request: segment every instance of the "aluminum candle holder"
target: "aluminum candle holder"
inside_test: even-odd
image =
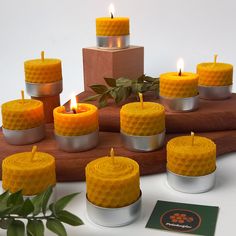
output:
[[[140,196],[138,200],[130,205],[118,208],[108,208],[97,206],[90,202],[86,196],[86,200],[87,214],[89,219],[96,224],[107,227],[118,227],[122,226],[127,225],[135,221],[140,215],[141,211],[142,194],[140,191]]]
[[[198,88],[200,98],[204,99],[213,100],[221,100],[226,99],[230,97],[231,97],[232,91],[232,85],[224,86],[203,86],[201,84]]]
[[[33,97],[42,97],[53,96],[57,95],[61,93],[63,89],[62,80],[58,81],[50,83],[32,83],[26,82],[26,89],[28,94]]]
[[[188,112],[193,111],[198,109],[199,105],[199,96],[197,95],[198,96],[183,98],[173,98],[161,97],[160,95],[160,101],[162,105],[164,105],[166,110],[170,112]]]
[[[155,135],[147,136],[139,136],[129,135],[121,131],[122,141],[126,149],[127,148],[129,150],[139,152],[148,152],[153,151],[162,147],[163,147],[165,138],[165,129],[163,132]]]
[[[187,176],[176,174],[168,170],[167,171],[167,180],[169,185],[174,189],[180,192],[189,193],[199,193],[206,192],[213,188],[215,184],[216,174],[216,170],[213,172],[207,175],[199,176]]]
[[[23,145],[35,143],[41,140],[45,137],[45,126],[44,124],[30,129],[20,130],[12,130],[6,129],[2,127],[3,134],[5,139],[7,142],[8,143],[14,145]]]
[[[56,140],[58,144],[60,149],[66,152],[80,152],[88,150],[95,148],[98,144],[99,138],[99,131],[97,130],[93,132],[85,135],[77,136],[65,136],[59,135],[55,133]]]
[[[130,35],[123,35],[119,36],[96,36],[97,42],[97,47],[103,49],[108,49],[112,50],[128,48],[130,44]]]

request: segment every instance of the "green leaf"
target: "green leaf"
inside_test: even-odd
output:
[[[90,96],[82,100],[85,101],[87,102],[88,101],[94,101],[98,99],[101,95],[102,94],[95,94],[97,95]]]
[[[0,211],[0,217],[2,217],[6,215],[7,214],[9,214],[12,208],[13,207],[7,207],[5,206],[1,208]]]
[[[20,205],[24,203],[24,200],[22,195],[21,190],[20,191],[13,193],[8,197],[7,202],[7,206],[13,206]]]
[[[29,220],[27,224],[27,234],[31,236],[44,236],[44,226],[42,221],[40,220]]]
[[[0,219],[0,228],[5,229],[6,229],[10,226],[9,225],[12,221],[12,219]]]
[[[6,191],[0,195],[0,206],[2,207],[7,205],[7,201],[10,194],[9,195],[9,191]]]
[[[128,87],[132,85],[132,80],[131,79],[120,77],[122,78],[118,78],[116,81],[116,86],[123,86]]]
[[[156,78],[154,78],[149,76],[145,76],[144,79],[145,81],[149,82],[153,82],[158,79]]]
[[[25,234],[25,228],[24,223],[18,220],[13,220],[9,225],[7,231],[7,236],[24,236]]]
[[[53,191],[53,187],[52,186],[48,187],[48,189],[44,192],[43,196],[42,205],[42,210],[44,215],[46,214],[48,202],[51,196]]]
[[[67,236],[67,234],[65,228],[61,222],[59,220],[55,219],[49,219],[48,221],[47,219],[46,225],[48,229],[59,236]]]
[[[40,194],[35,196],[34,196],[32,200],[31,200],[33,204],[34,208],[34,210],[33,215],[35,216],[39,214],[41,212],[43,199],[43,193]]]
[[[83,224],[82,220],[80,218],[73,214],[67,211],[61,211],[57,213],[57,218],[61,221],[67,224],[74,226],[78,226]]]
[[[34,212],[34,206],[30,199],[28,197],[24,202],[22,206],[18,212],[19,215],[22,216],[26,217],[28,215]]]
[[[116,87],[116,79],[112,78],[104,78],[104,79],[108,86],[109,85],[111,87]]]
[[[89,87],[95,92],[99,94],[101,94],[105,93],[108,89],[105,85],[93,85]]]
[[[108,96],[106,93],[102,95],[99,100],[99,107],[102,108],[107,106],[107,102]]]
[[[74,193],[63,197],[56,201],[54,205],[55,213],[56,213],[64,209],[73,198],[79,194],[80,193]]]

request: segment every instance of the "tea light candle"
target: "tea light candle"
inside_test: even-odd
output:
[[[230,64],[222,63],[218,63],[217,60],[217,55],[215,55],[214,58],[214,62],[202,63],[197,65],[197,72],[199,75],[199,93],[201,98],[210,99],[222,99],[230,97],[233,81],[233,66]]]
[[[71,101],[71,106],[70,111],[66,111],[65,107],[61,106],[54,109],[54,125],[56,137],[58,142],[61,149],[69,152],[73,152],[85,150],[90,149],[96,146],[98,141],[98,131],[99,127],[98,120],[98,110],[96,106],[90,104],[82,103],[77,103],[74,95]]]
[[[197,105],[198,99],[197,101],[198,89],[198,75],[193,73],[188,72],[184,72],[184,64],[183,59],[179,59],[177,63],[177,68],[178,72],[171,72],[160,75],[160,94],[161,102],[163,103],[167,110],[172,111],[189,111],[197,109]]]
[[[169,172],[168,174],[171,175],[170,180],[170,185],[171,185],[178,190],[180,186],[180,191],[187,192],[198,192],[200,187],[200,192],[205,191],[209,189],[213,186],[214,182],[216,166],[216,146],[214,142],[208,138],[197,136],[192,132],[190,136],[183,136],[174,138],[170,140],[167,144],[167,168]],[[195,185],[193,180],[205,182],[201,186],[198,181]],[[181,186],[175,185],[178,184],[178,180],[184,182],[181,182]],[[172,182],[172,178],[176,178],[173,184]],[[189,180],[193,181],[188,183],[188,179]],[[188,184],[193,185],[189,187]]]
[[[2,115],[3,131],[4,136],[7,142],[11,144],[21,145],[33,143],[38,141],[42,139],[45,135],[44,122],[44,118],[43,103],[39,101],[31,99],[24,99],[24,93],[22,90],[22,98],[20,99],[4,103],[1,108]]]
[[[140,211],[140,199],[141,195],[139,177],[139,165],[133,160],[126,157],[116,156],[114,155],[114,151],[112,148],[109,156],[102,157],[90,162],[86,167],[85,171],[86,175],[87,197],[87,204],[88,216],[96,223],[106,226],[118,226],[130,223],[132,221],[137,217]]]
[[[143,95],[139,93],[140,102],[136,102],[130,103],[123,105],[120,111],[120,129],[122,134],[123,140],[125,147],[132,150],[141,151],[149,151],[154,150],[161,147],[163,144],[165,133],[165,111],[163,106],[157,103],[151,102],[143,102]]]
[[[38,147],[34,146],[31,152],[27,152],[17,153],[7,157],[3,160],[2,165],[2,186],[4,190],[8,190],[12,193],[22,190],[23,195],[30,196],[38,194],[44,191],[50,186],[55,186],[56,183],[55,161],[54,157],[46,153],[40,152],[36,152],[37,148]]]
[[[41,59],[36,59],[25,61],[24,65],[25,73],[25,80],[27,93],[32,97],[30,98],[36,99],[42,101],[44,105],[44,109],[45,119],[46,123],[53,123],[53,109],[60,105],[60,93],[63,91],[62,76],[61,60],[57,59],[49,58],[45,58],[44,51],[41,51]]]
[[[127,17],[115,17],[114,13],[115,9],[113,4],[112,3],[109,7],[109,11],[110,17],[105,17],[97,18],[96,20],[96,24],[97,46],[99,47],[113,49],[124,48],[129,46],[129,18]]]

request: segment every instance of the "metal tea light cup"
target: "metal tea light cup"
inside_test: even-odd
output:
[[[7,142],[8,143],[12,145],[25,145],[35,143],[41,140],[45,137],[45,126],[43,123],[42,125],[30,129],[20,130],[12,130],[6,129],[2,127],[3,134],[5,139]]]
[[[199,107],[199,96],[197,95],[198,96],[183,98],[169,98],[160,96],[160,101],[167,111],[172,112],[190,112],[198,109]]]
[[[198,88],[199,93],[199,97],[202,99],[215,100],[221,100],[226,99],[231,97],[232,93],[232,85],[222,86],[205,86],[199,85]]]
[[[127,225],[135,221],[140,215],[141,212],[142,194],[140,190],[140,197],[133,203],[127,206],[116,208],[108,208],[97,206],[90,202],[88,198],[86,196],[86,202],[87,214],[89,219],[96,224],[107,227],[118,227]]]
[[[119,36],[97,36],[96,39],[97,43],[97,47],[103,49],[108,49],[112,50],[123,49],[128,48],[130,45],[130,35],[123,35]]]
[[[60,149],[66,152],[80,152],[88,150],[95,148],[98,144],[99,140],[99,130],[97,130],[93,132],[85,135],[75,136],[65,136],[59,135],[55,133],[56,140],[58,144]]]
[[[216,170],[209,174],[201,176],[186,176],[177,174],[167,170],[167,180],[169,185],[174,189],[180,192],[189,193],[201,193],[206,192],[213,188],[215,184],[216,174]]]
[[[164,144],[165,138],[165,129],[164,131],[158,134],[149,136],[141,136],[129,135],[121,131],[122,142],[125,148],[132,151],[139,152],[148,152],[156,150],[162,148]]]

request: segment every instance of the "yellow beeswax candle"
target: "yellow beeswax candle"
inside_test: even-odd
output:
[[[37,59],[29,60],[24,62],[25,76],[25,81],[31,83],[50,83],[62,80],[61,60],[57,59],[48,58],[44,58],[44,52],[41,52],[41,59]]]
[[[140,195],[139,172],[139,167],[138,163],[133,160],[126,157],[114,156],[114,154],[111,150],[111,156],[102,157],[95,160],[91,162],[87,165],[85,170],[86,174],[87,198],[88,196],[89,201],[98,206],[110,208],[114,208],[123,207],[129,205],[133,203],[138,199]]]
[[[144,136],[157,135],[155,134],[161,133],[164,131],[165,127],[165,111],[164,106],[160,105],[160,104],[152,102],[143,102],[142,100],[142,96],[141,98],[140,96],[141,102],[136,102],[130,103],[123,105],[120,111],[120,127],[121,131],[129,135]]]
[[[23,94],[22,99],[14,100],[3,104],[1,108],[3,128],[11,130],[22,130],[34,128],[39,126],[43,124],[44,122],[44,117],[43,104],[41,101],[30,99],[25,99]]]
[[[111,4],[109,7],[109,12],[111,17],[105,17],[97,18],[96,21],[96,35],[99,36],[116,36],[129,35],[129,18],[125,17],[114,17],[114,6]]]
[[[22,190],[23,195],[35,195],[44,191],[50,186],[54,186],[56,184],[55,161],[54,157],[46,153],[40,152],[36,152],[36,148],[34,147],[31,152],[27,152],[17,153],[7,157],[3,160],[2,165],[2,185],[4,190],[8,190],[12,193]]]
[[[196,136],[193,133],[189,136],[182,136],[171,139],[167,144],[167,169],[174,173],[181,175],[188,176],[201,176],[209,174],[213,172],[216,168],[216,146],[214,142],[209,139],[204,137]]]
[[[64,106],[62,106],[55,108],[53,112],[54,116],[54,124],[55,132],[57,135],[68,136],[79,136],[88,134],[93,132],[97,130],[99,126],[98,121],[98,111],[96,106],[90,104],[82,103],[78,103],[75,114],[73,113],[67,112]]]
[[[202,63],[197,65],[197,72],[199,75],[199,85],[206,86],[225,86],[232,85],[233,81],[233,67],[231,64],[221,63],[216,62],[217,56],[216,54],[214,62]]]

